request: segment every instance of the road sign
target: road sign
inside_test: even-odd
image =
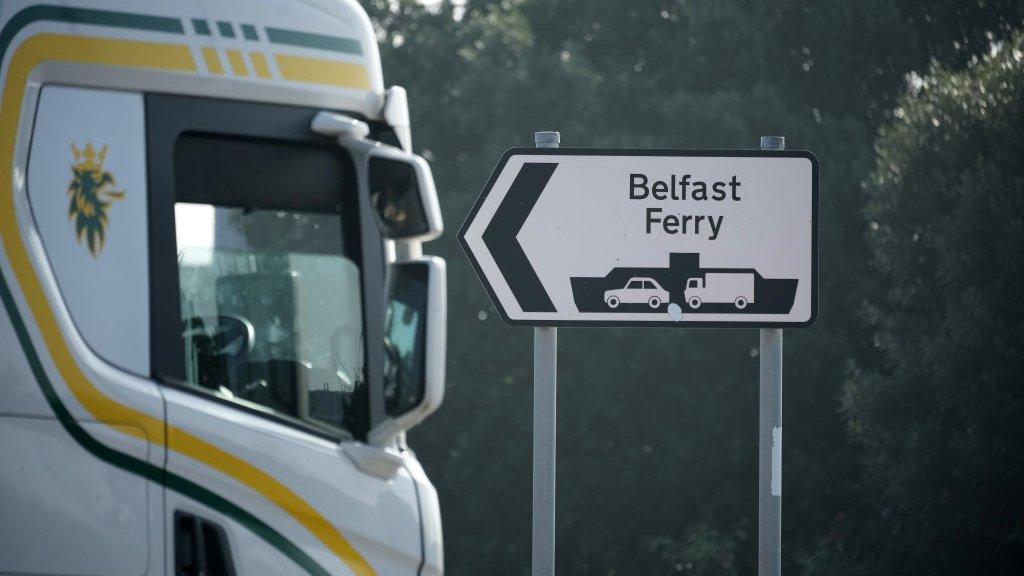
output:
[[[817,311],[817,247],[818,163],[812,153],[799,151],[714,151],[559,149],[519,148],[504,153],[460,232],[460,239],[499,312],[508,323],[519,325],[653,325],[795,327],[813,324]]]

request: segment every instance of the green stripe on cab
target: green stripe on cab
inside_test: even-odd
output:
[[[253,25],[249,24],[241,24],[241,28],[243,36],[246,40],[255,41],[259,41],[258,35],[256,29]]]
[[[198,18],[194,18],[191,20],[194,31],[198,35],[207,36],[211,36],[211,30],[207,21],[203,19]]]
[[[218,21],[217,24],[218,30],[221,36],[225,38],[235,38],[235,34],[233,26],[230,22],[224,21]]]
[[[268,39],[272,43],[319,49],[354,55],[363,55],[360,43],[355,39],[323,35],[299,31],[267,27],[266,31]]]

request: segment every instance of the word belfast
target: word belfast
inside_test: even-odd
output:
[[[679,176],[672,174],[668,180],[652,180],[645,174],[632,173],[629,177],[629,200],[679,201],[710,202],[738,202],[742,200],[739,194],[741,183],[734,174],[729,181],[706,182],[701,180],[694,180],[690,173]],[[666,213],[661,207],[647,207],[645,211],[646,217],[645,228],[647,234],[651,234],[654,229],[660,229],[667,234],[682,234],[705,235],[712,241],[717,239],[724,223],[724,215],[717,215],[682,213]]]

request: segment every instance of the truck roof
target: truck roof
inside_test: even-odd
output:
[[[57,6],[28,0],[11,0],[0,3],[0,52],[5,70],[20,45],[35,36],[125,40],[142,49],[180,49],[182,62],[171,73],[173,78],[153,83],[147,90],[310,106],[350,111],[372,120],[380,119],[384,98],[384,84],[375,34],[365,10],[354,0],[157,0],[144,3],[114,0],[73,0]],[[99,57],[102,50],[85,50],[67,58],[64,68],[89,65],[96,73],[91,76],[84,70],[62,76],[75,78],[74,83],[115,88],[134,87],[139,77],[138,68],[121,65],[103,68],[102,58],[83,62],[79,55],[85,53]]]

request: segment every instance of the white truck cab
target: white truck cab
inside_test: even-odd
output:
[[[694,310],[698,309],[704,304],[730,304],[739,310],[743,310],[750,304],[755,302],[755,277],[753,272],[707,272],[703,278],[699,277],[689,278],[684,289],[684,297],[688,305]]]
[[[428,164],[412,154],[406,93],[400,88],[385,89],[375,36],[367,15],[354,0],[70,0],[53,3],[0,1],[0,430],[0,574],[226,576],[260,574],[436,575],[444,572],[437,494],[404,440],[404,432],[436,410],[443,397],[446,316],[444,261],[421,254],[421,243],[441,234],[440,209]]]

